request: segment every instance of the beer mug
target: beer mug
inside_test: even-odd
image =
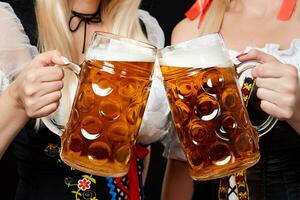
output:
[[[57,126],[54,119],[48,116],[42,119],[46,126],[61,137],[61,147],[60,156],[63,161],[70,166],[81,171],[101,176],[114,177],[119,177],[125,175],[128,171],[130,157],[137,138],[151,85],[151,80],[156,54],[156,48],[151,45],[131,39],[103,32],[96,32],[93,36],[91,44],[86,53],[85,60],[80,67],[72,64],[67,68],[74,71],[78,77],[78,84],[70,115],[66,125],[63,127]]]
[[[223,39],[218,33],[214,33],[172,46],[166,47],[159,52],[159,61],[170,106],[177,133],[187,159],[190,170],[191,177],[196,180],[206,180],[220,178],[248,168],[257,163],[260,157],[258,140],[260,136],[264,134],[273,127],[277,120],[271,116],[262,124],[256,127],[251,124],[247,111],[242,98],[237,78],[255,66],[256,61],[250,61],[243,63],[236,68],[241,72],[237,73],[229,54],[224,45]]]

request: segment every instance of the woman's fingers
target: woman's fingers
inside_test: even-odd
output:
[[[285,94],[263,88],[258,88],[257,93],[257,97],[261,99],[261,108],[267,113],[275,117],[282,119],[287,119],[291,117],[294,112],[296,99],[294,95],[290,94]]]
[[[51,113],[46,113],[44,112],[46,109],[43,108],[46,107],[51,104],[59,104],[59,101],[61,97],[61,91],[54,91],[56,92],[49,93],[43,96],[39,97],[31,98],[27,99],[27,100],[25,103],[26,113],[27,111],[28,116],[33,117],[37,117],[37,113],[45,113],[46,115],[49,115]],[[56,110],[52,110],[53,113]],[[40,110],[43,110],[43,112],[42,111]]]
[[[46,105],[35,112],[34,117],[38,118],[46,116],[52,113],[57,110],[58,106],[59,106],[59,102],[56,102]]]
[[[263,63],[268,63],[279,62],[276,58],[268,54],[258,50],[254,49],[248,52],[249,53],[242,54],[236,58],[242,62],[249,60],[257,60],[262,62]]]
[[[40,89],[39,87],[39,93],[38,91],[37,96],[43,96],[45,95],[53,92],[62,90],[64,85],[62,80],[58,81],[46,82],[44,82],[39,85]]]

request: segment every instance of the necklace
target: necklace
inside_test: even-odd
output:
[[[72,14],[69,20],[69,30],[72,32],[76,32],[79,28],[82,22],[83,24],[84,22],[84,38],[82,50],[83,55],[85,51],[86,37],[86,29],[88,24],[95,23],[99,23],[101,22],[100,9],[99,7],[98,10],[94,13],[90,14],[80,13],[73,10],[71,12]],[[75,18],[79,18],[80,20],[77,25],[73,29],[71,26],[72,20]]]

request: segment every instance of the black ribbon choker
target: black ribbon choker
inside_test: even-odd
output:
[[[82,22],[84,22],[84,38],[82,50],[83,55],[85,51],[86,37],[86,32],[87,24],[96,23],[100,23],[101,21],[100,10],[98,7],[98,9],[95,13],[89,14],[80,13],[73,10],[71,11],[72,13],[72,15],[69,20],[69,30],[72,32],[76,32],[79,28]],[[75,27],[74,29],[71,28],[71,24],[72,20],[76,17],[80,19],[79,23]]]

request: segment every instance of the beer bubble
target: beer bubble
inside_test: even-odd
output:
[[[203,74],[202,79],[202,86],[203,90],[211,94],[216,94],[221,91],[224,85],[224,77],[220,71],[216,69],[209,69]]]
[[[235,133],[236,133],[238,126],[237,122],[233,116],[232,117],[229,113],[225,113],[223,114],[222,115],[221,122],[221,126],[218,133],[221,138],[229,140],[228,139]]]
[[[108,120],[111,121],[117,120],[120,116],[121,112],[121,106],[119,101],[110,100],[106,99],[101,102],[99,106],[99,114]]]
[[[205,121],[209,121],[214,119],[219,113],[220,109],[219,104],[216,99],[212,96],[211,96],[204,93],[197,98],[197,103],[195,113],[201,120]]]
[[[191,166],[197,168],[201,168],[203,165],[203,160],[202,156],[200,152],[196,150],[192,150],[194,151],[189,151],[187,154],[187,159],[190,165]]]
[[[103,125],[101,121],[101,120],[96,117],[92,116],[88,116],[84,118],[83,119],[81,125],[81,132],[84,137],[85,138],[89,140],[94,140],[98,138],[101,134],[103,131]]]
[[[119,122],[112,124],[113,125],[109,128],[108,139],[112,142],[120,143],[124,143],[126,142],[130,139],[129,136],[129,129],[127,125],[127,123],[123,122]]]
[[[72,134],[74,135],[71,135],[68,139],[68,141],[69,149],[74,152],[80,152],[84,149],[85,145],[85,144],[82,138],[78,135]]]
[[[179,117],[176,117],[185,124],[188,123],[188,122],[190,119],[191,110],[190,109],[185,103],[180,100],[177,100],[175,103],[175,111],[177,114],[175,115]]]
[[[89,86],[90,85],[83,85],[81,89],[80,87],[80,91],[78,96],[77,107],[81,112],[87,112],[91,110],[94,107],[95,103],[95,98],[94,94],[92,90]]]
[[[133,98],[138,94],[139,90],[138,90],[139,88],[137,87],[137,83],[133,81],[134,82],[125,83],[125,85],[120,85],[119,89],[119,93],[121,97],[127,100],[131,100]]]
[[[100,78],[100,79],[92,83],[92,88],[95,94],[99,96],[103,96],[101,97],[107,96],[113,92],[113,85],[111,81],[106,78]]]
[[[70,129],[71,130],[73,130],[79,123],[78,124],[80,116],[78,111],[75,107],[71,112],[70,117],[71,115],[71,117],[67,125]]]
[[[202,141],[208,137],[208,134],[206,129],[203,123],[204,122],[202,122],[198,120],[192,120],[189,125],[189,132],[192,139],[192,141],[195,145],[199,145]]]
[[[93,142],[88,148],[88,158],[92,160],[97,160],[97,165],[100,164],[104,164],[108,159],[111,155],[111,150],[109,146],[106,143],[102,142]],[[99,162],[99,160],[103,160],[103,163]]]
[[[229,147],[226,143],[220,142],[215,142],[214,145],[213,143],[209,149],[208,155],[209,153],[209,158],[213,164],[220,166],[225,165],[231,161],[232,156],[232,152],[231,152]]]
[[[140,113],[141,107],[139,103],[133,103],[131,104],[130,104],[127,110],[127,113],[126,118],[129,123],[135,125],[140,115]]]
[[[113,159],[120,163],[125,164],[127,164],[129,162],[131,153],[131,149],[129,145],[124,145],[117,149],[116,152],[115,152],[113,157],[115,158]]]
[[[236,139],[234,144],[235,144],[236,153],[237,151],[240,154],[250,153],[252,152],[254,148],[254,144],[253,139],[248,135],[250,134],[245,133],[241,133]]]
[[[194,85],[193,80],[192,78],[186,77],[187,78],[182,78],[176,81],[176,86],[179,97],[181,96],[182,100],[184,98],[186,98],[197,95],[196,94],[196,90]]]
[[[223,104],[225,108],[235,108],[236,110],[236,106],[240,105],[239,101],[242,101],[239,98],[237,91],[232,88],[230,88],[226,89],[222,94],[222,98],[221,96],[222,101],[222,105]]]
[[[244,108],[243,107],[240,111],[239,117],[240,121],[240,123],[243,127],[244,128],[246,129],[249,128],[249,124],[250,126],[249,122],[246,112]]]

